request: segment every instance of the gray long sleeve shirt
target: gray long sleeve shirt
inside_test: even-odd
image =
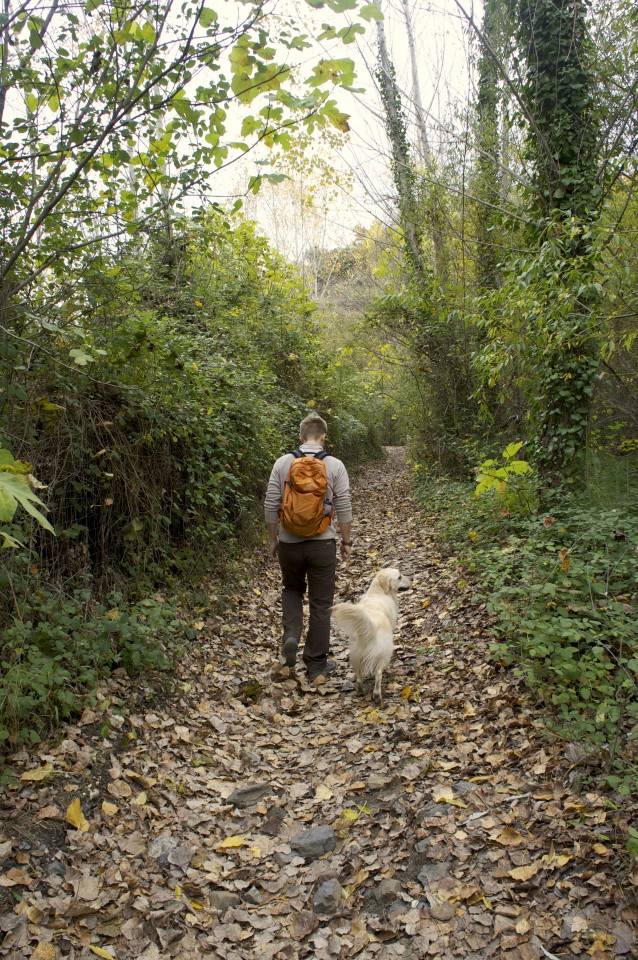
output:
[[[345,466],[338,458],[328,455],[324,460],[328,485],[328,498],[332,497],[335,515],[340,522],[347,523],[352,521],[352,507],[348,476]],[[278,523],[278,511],[282,504],[285,483],[293,457],[290,452],[282,456],[275,462],[269,480],[265,498],[265,518],[267,523]],[[304,539],[287,532],[279,525],[278,538],[284,542],[298,542]],[[301,452],[314,453],[321,451],[323,447],[313,442],[307,442],[300,445]],[[336,539],[335,525],[330,524],[326,530],[312,539]]]

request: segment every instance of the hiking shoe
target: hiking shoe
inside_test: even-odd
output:
[[[337,670],[337,666],[335,662],[331,660],[327,660],[325,664],[321,665],[316,665],[314,664],[308,668],[308,679],[311,683],[319,677],[327,678]]]
[[[282,650],[282,655],[285,665],[289,667],[294,667],[296,663],[297,653],[299,642],[295,637],[288,637],[283,641]]]

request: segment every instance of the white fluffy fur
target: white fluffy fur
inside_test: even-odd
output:
[[[398,615],[397,591],[411,586],[411,579],[403,576],[398,569],[386,568],[377,573],[365,595],[356,603],[345,602],[336,604],[332,609],[332,617],[336,625],[348,635],[350,660],[355,676],[358,692],[363,693],[363,680],[368,677],[374,677],[373,699],[377,703],[381,703],[382,676],[391,659],[393,650],[393,637]]]

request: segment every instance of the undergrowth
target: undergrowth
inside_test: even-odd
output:
[[[166,669],[169,665],[178,624],[174,607],[149,598],[130,605],[121,594],[109,595],[104,603],[93,602],[89,589],[77,590],[64,594],[44,586],[27,600],[23,600],[19,613],[4,633],[2,648],[2,676],[0,680],[0,741],[10,747],[38,742],[44,729],[54,726],[78,713],[101,681],[114,669],[123,668],[131,674],[147,670]]]
[[[576,758],[595,758],[598,780],[625,794],[638,794],[638,639],[635,632],[638,607],[638,511],[634,496],[637,466],[621,462],[589,470],[596,483],[545,491],[532,473],[510,475],[500,489],[496,486],[476,497],[477,484],[431,480],[417,467],[415,474],[416,491],[435,523],[440,539],[451,548],[473,575],[494,619],[492,657],[506,668],[511,668],[543,702],[547,724],[577,747]]]

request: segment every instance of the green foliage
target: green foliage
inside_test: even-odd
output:
[[[34,734],[26,719],[35,705],[45,723],[61,719],[76,711],[82,692],[116,665],[135,671],[163,664],[162,639],[167,630],[162,611],[136,606],[138,600],[185,577],[191,582],[225,558],[261,515],[261,499],[272,460],[298,442],[298,422],[313,407],[328,419],[331,449],[351,462],[379,452],[374,395],[361,387],[349,360],[338,361],[323,343],[313,306],[298,276],[247,221],[215,209],[171,224],[130,255],[103,259],[70,285],[53,330],[42,325],[40,309],[48,287],[34,286],[32,312],[23,323],[23,342],[0,362],[5,391],[0,404],[0,442],[10,433],[16,454],[34,463],[49,487],[49,516],[58,538],[44,534],[28,515],[12,515],[7,535],[24,546],[7,554],[0,574],[2,651],[7,673],[0,697],[0,722],[11,745]],[[32,468],[3,455],[6,468],[0,475],[20,480]],[[72,342],[90,360],[72,371],[66,361]],[[38,335],[46,341],[47,352],[32,350],[29,344]]]
[[[102,603],[92,603],[90,590],[76,590],[69,595],[56,592],[43,583],[28,597],[23,597],[11,621],[4,630],[2,646],[2,676],[0,680],[0,746],[13,748],[21,744],[37,742],[41,733],[49,726],[68,719],[81,710],[85,702],[86,690],[94,690],[98,683],[114,669],[123,668],[132,673],[153,669],[164,669],[169,665],[168,644],[176,626],[174,610],[149,598],[131,606],[121,594],[112,594]]]
[[[513,260],[504,275],[500,288],[476,300],[475,323],[482,335],[473,356],[474,369],[481,387],[480,395],[485,401],[497,391],[502,405],[513,396],[527,416],[529,436],[536,460],[542,467],[567,470],[575,464],[588,428],[600,361],[600,347],[597,333],[602,284],[590,265],[598,258],[601,245],[592,228],[573,218],[551,223],[537,252]]]
[[[533,469],[527,461],[515,459],[516,455],[523,446],[523,442],[515,442],[508,445],[502,452],[500,459],[489,458],[479,465],[476,471],[476,488],[473,494],[478,497],[487,493],[496,494],[507,510],[513,513],[525,515],[531,512],[537,500],[536,491],[537,482],[533,476]]]
[[[42,486],[31,474],[31,465],[23,462],[16,462],[10,452],[0,446],[0,521],[5,522],[12,521],[19,505],[43,527],[53,533],[54,529],[41,511],[36,508],[35,504],[47,509],[34,491],[34,487]],[[15,539],[8,531],[0,529],[0,535],[3,539],[3,546],[21,546],[20,542]]]
[[[131,3],[112,0],[81,5],[62,0],[44,16],[35,0],[28,0],[2,25],[2,88],[0,99],[3,162],[0,166],[0,192],[3,197],[1,282],[8,295],[4,302],[2,323],[18,334],[27,304],[20,301],[29,284],[44,273],[65,282],[68,269],[88,264],[116,236],[122,249],[150,224],[161,222],[167,209],[178,210],[184,198],[207,183],[215,172],[262,141],[286,151],[296,130],[311,130],[335,123],[341,130],[348,122],[331,97],[335,87],[352,85],[354,65],[348,57],[318,61],[306,82],[299,81],[293,62],[310,45],[298,15],[273,14],[257,0],[243,2],[241,16],[223,4],[218,12],[191,0],[178,5],[173,1]],[[357,11],[357,0],[343,0],[336,5],[338,13]],[[85,365],[82,353],[75,353],[70,360]],[[368,20],[373,10],[366,4],[362,15]],[[357,22],[348,28],[361,33],[363,26]]]
[[[637,792],[633,732],[638,722],[638,647],[635,630],[638,589],[635,560],[638,550],[638,516],[632,494],[638,469],[634,462],[632,477],[623,490],[617,483],[601,490],[597,483],[579,493],[554,492],[543,499],[543,509],[523,515],[502,508],[499,499],[469,496],[469,484],[435,484],[417,477],[417,487],[425,505],[436,512],[440,534],[473,573],[494,617],[493,657],[505,667],[511,667],[544,702],[548,721],[566,738],[589,745],[600,756],[600,776],[623,792]]]

